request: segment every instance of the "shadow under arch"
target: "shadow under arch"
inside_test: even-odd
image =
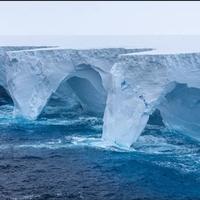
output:
[[[166,95],[164,99],[158,107],[159,110],[162,118],[164,122],[171,130],[175,130],[180,132],[184,134],[199,140],[200,138],[200,88],[192,87],[188,87],[188,84],[176,83],[174,89],[167,94]]]
[[[14,104],[12,99],[9,93],[4,87],[0,85],[0,106],[6,105],[9,104],[7,105],[12,105],[13,107]]]
[[[148,124],[163,125],[164,127],[164,123],[163,120],[167,122],[167,123],[174,124],[171,122],[175,120],[175,118],[179,118],[180,121],[177,123],[181,124],[181,118],[185,120],[182,120],[188,123],[191,121],[191,120],[197,124],[199,124],[200,122],[200,88],[190,87],[186,84],[175,82],[174,84],[174,88],[166,94],[161,102],[156,108],[154,112],[149,116]],[[192,114],[194,117],[194,119],[192,119]]]
[[[76,71],[67,76],[60,84],[56,91],[51,95],[41,113],[38,118],[45,117],[54,118],[71,117],[83,114],[102,116],[104,112],[106,103],[107,93],[104,88],[101,76],[99,72],[88,64],[81,64],[75,67]]]

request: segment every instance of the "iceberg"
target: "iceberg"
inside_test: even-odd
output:
[[[87,113],[93,113],[99,115],[103,115],[103,132],[102,137],[104,141],[110,145],[120,145],[121,147],[128,148],[138,139],[148,122],[149,118],[155,111],[159,112],[162,118],[162,123],[170,129],[177,130],[196,139],[200,139],[199,128],[200,117],[199,113],[200,109],[200,53],[182,52],[164,52],[148,48],[134,49],[117,48],[89,49],[69,49],[57,47],[2,47],[0,50],[0,84],[8,93],[12,99],[14,106],[13,116],[18,117],[23,117],[32,120],[36,120],[43,112],[50,114],[54,106],[60,107],[56,104],[59,100],[62,106],[57,111],[64,108],[69,109],[79,106]],[[47,110],[46,106],[49,102],[51,106]]]

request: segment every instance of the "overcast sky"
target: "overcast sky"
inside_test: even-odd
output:
[[[174,2],[170,1],[168,2],[0,2],[0,35],[137,35],[141,34],[145,35],[154,34],[200,34],[200,28],[199,24],[200,18],[200,2]]]

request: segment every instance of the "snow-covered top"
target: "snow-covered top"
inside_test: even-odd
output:
[[[26,48],[22,49],[24,48],[19,49],[21,48],[13,50],[12,49],[7,51],[8,52],[27,52],[38,51],[42,51],[46,50],[44,51],[53,50],[65,49],[66,48],[58,47],[40,47],[42,48],[38,47],[34,47],[36,48],[29,48],[31,49]]]
[[[131,56],[146,55],[170,55],[185,54],[196,54],[200,53],[200,48],[198,49],[194,50],[196,49],[191,50],[193,49],[157,49],[141,52],[137,52],[120,55],[123,56]]]

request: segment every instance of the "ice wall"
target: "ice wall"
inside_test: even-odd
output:
[[[126,147],[130,147],[135,142],[142,132],[145,127],[150,115],[164,100],[166,95],[173,90],[177,83],[183,83],[187,84],[187,87],[200,88],[200,53],[182,54],[165,54],[159,53],[157,54],[140,53],[121,56],[121,60],[113,66],[111,70],[112,78],[112,86],[108,92],[107,105],[104,116],[103,138],[113,144],[117,144]],[[170,109],[163,109],[167,107],[163,105],[161,110],[161,114],[166,122],[166,124],[173,124],[173,119],[168,120],[168,113],[174,113],[174,109],[176,113],[178,113],[177,109],[185,108],[180,104],[179,108],[172,108],[174,107],[169,105]],[[170,100],[164,104],[166,105],[170,104]],[[188,126],[188,130],[194,128]],[[182,99],[181,95],[178,99]]]
[[[45,48],[45,46],[3,46],[5,47],[0,47],[0,86],[1,86],[6,90],[8,91],[6,92],[9,92],[7,88],[7,79],[6,68],[8,68],[9,64],[7,53],[7,52],[12,51],[27,50],[32,49]]]
[[[79,84],[82,89],[82,93],[76,89],[75,90],[83,107],[93,109],[93,104],[95,107],[95,99],[99,99],[101,104],[101,99],[105,99],[110,82],[110,69],[119,57],[117,55],[140,51],[143,50],[119,49],[121,48],[113,49],[101,49],[81,50],[49,48],[50,49],[38,50],[33,50],[13,51],[7,53],[10,63],[6,69],[8,88],[12,96],[14,102],[15,108],[14,114],[22,116],[31,119],[36,119],[41,112],[50,97],[57,89],[61,83],[73,77],[78,77],[90,82],[89,86],[92,86],[93,90],[97,91],[97,96],[88,93],[88,88],[82,86],[82,84]],[[73,88],[73,80],[69,83]],[[88,94],[87,96],[83,97],[83,93]],[[102,106],[97,105],[96,107],[102,108]],[[87,105],[89,101],[90,106]]]

